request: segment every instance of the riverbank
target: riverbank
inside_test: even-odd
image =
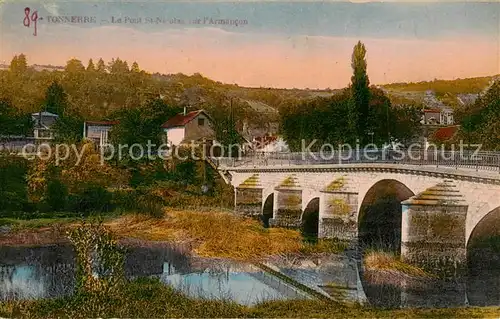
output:
[[[225,300],[194,299],[176,291],[172,288],[152,279],[142,279],[127,283],[121,294],[95,299],[91,296],[73,296],[64,298],[0,302],[0,317],[33,317],[37,318],[60,317],[281,317],[353,318],[357,317],[444,318],[473,318],[496,318],[500,316],[500,307],[469,308],[383,310],[337,301],[307,300],[266,301],[253,306],[244,306]],[[257,221],[236,216],[226,212],[204,210],[200,211],[166,210],[164,218],[153,218],[141,215],[109,216],[102,221],[118,238],[121,244],[136,247],[148,247],[165,244],[173,244],[194,255],[209,257],[220,257],[244,261],[254,261],[275,255],[299,255],[330,254],[342,251],[342,243],[331,241],[320,241],[315,244],[305,243],[299,232],[285,229],[266,229]],[[67,243],[66,235],[68,230],[78,225],[81,220],[72,219],[16,221],[16,224],[3,223],[7,232],[0,233],[0,246],[34,246]],[[406,277],[395,276],[394,270],[410,276],[424,276],[419,270],[403,264],[391,256],[378,253],[367,257],[365,261],[371,270],[376,272],[378,278],[386,284],[388,278],[398,279],[396,283],[400,283],[401,278],[408,282]]]
[[[264,318],[268,317],[281,318],[299,318],[303,317],[326,318],[471,318],[497,318],[500,314],[500,307],[476,308],[381,310],[368,308],[356,305],[346,305],[339,303],[314,300],[271,301],[260,303],[252,307],[242,306],[230,301],[198,299],[190,298],[153,279],[141,279],[128,284],[117,294],[98,299],[91,295],[66,298],[38,300],[34,301],[13,301],[0,303],[0,317],[9,317],[53,318],[58,317],[78,318],[97,317],[107,318],[112,317],[133,317],[154,318],[165,317],[184,318],[188,317],[227,318]]]
[[[110,228],[120,241],[131,239],[173,243],[191,248],[194,254],[205,257],[217,257],[248,261],[259,260],[269,256],[284,254],[309,254],[340,252],[344,250],[346,246],[341,242],[327,240],[314,243],[308,243],[304,241],[299,231],[279,228],[265,228],[257,221],[253,219],[240,217],[232,213],[215,210],[185,210],[171,209],[165,211],[164,218],[154,218],[146,215],[136,214],[129,214],[106,216],[102,219],[104,225]],[[2,220],[3,230],[0,234],[0,246],[35,246],[59,244],[67,243],[66,233],[70,228],[75,227],[83,221],[87,222],[96,221],[98,217],[90,217],[84,219],[66,218],[23,220]]]

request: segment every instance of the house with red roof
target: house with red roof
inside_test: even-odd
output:
[[[453,138],[457,132],[459,128],[459,124],[455,126],[451,126],[439,128],[432,136],[432,140],[440,142],[444,142],[449,140]]]
[[[203,110],[188,112],[184,108],[184,112],[176,115],[165,122],[162,126],[162,128],[165,133],[167,141],[173,145],[188,144],[188,145],[193,141],[197,142],[202,140],[213,141],[215,138],[215,132],[213,126],[213,121],[207,113]]]

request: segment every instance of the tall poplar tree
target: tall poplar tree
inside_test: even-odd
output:
[[[369,81],[367,73],[366,50],[365,45],[360,41],[354,46],[351,61],[351,65],[353,70],[353,74],[351,78],[351,96],[353,103],[352,111],[350,115],[357,123],[357,133],[358,137],[362,143],[367,143],[369,140],[368,131],[370,126],[369,119],[370,112],[369,111],[370,98]]]

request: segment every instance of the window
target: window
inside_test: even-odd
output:
[[[204,126],[204,120],[206,119],[202,118],[198,118],[198,125],[200,126]]]

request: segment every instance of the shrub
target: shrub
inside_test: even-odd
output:
[[[103,187],[95,185],[89,185],[79,192],[75,194],[70,195],[69,199],[70,205],[69,203],[70,210],[77,212],[89,212],[93,211],[104,212],[110,211],[112,207],[112,194]]]
[[[68,194],[68,190],[66,186],[60,180],[57,179],[49,181],[47,187],[46,202],[50,208],[54,211],[60,211],[64,210],[67,206]]]
[[[137,196],[137,207],[140,213],[146,214],[156,218],[160,218],[164,217],[164,202],[162,198],[150,193],[145,194]]]
[[[24,207],[28,201],[26,177],[27,171],[27,163],[25,159],[8,156],[4,157],[0,157],[0,211],[8,212],[19,211],[23,210]]]

